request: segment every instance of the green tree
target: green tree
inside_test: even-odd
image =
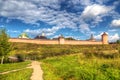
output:
[[[0,54],[1,60],[1,64],[3,64],[5,56],[9,54],[8,53],[12,50],[11,43],[7,40],[9,40],[8,34],[7,36],[6,31],[5,29],[0,29]]]
[[[119,44],[120,44],[120,40],[117,40],[116,43]]]
[[[76,40],[74,38],[70,37],[64,39],[68,40]]]

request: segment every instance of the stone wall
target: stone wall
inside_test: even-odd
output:
[[[87,44],[91,45],[98,44],[102,44],[102,41],[85,41],[77,40],[79,41],[75,40],[65,40],[65,41],[64,45],[65,44],[78,45],[76,44],[81,45],[79,44],[84,45],[89,45]]]
[[[99,44],[103,44],[103,42],[101,41],[89,41],[75,40],[64,40],[63,42],[63,39],[56,40],[46,40],[32,39],[22,39],[16,38],[12,38],[8,40],[11,42],[17,42],[28,43],[41,44],[64,44],[77,45],[90,45]],[[62,42],[60,41],[62,40]]]
[[[16,38],[12,38],[8,40],[11,42],[18,42],[25,43],[29,43],[42,44],[59,44],[58,40],[44,40],[32,39],[20,39]]]

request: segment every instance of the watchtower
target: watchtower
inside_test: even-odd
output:
[[[105,31],[102,35],[102,43],[104,44],[108,44],[108,34],[106,34]]]
[[[64,35],[61,35],[58,40],[59,40],[59,44],[64,44],[65,40],[63,36]]]

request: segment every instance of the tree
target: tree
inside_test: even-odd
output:
[[[7,40],[9,40],[8,34],[7,36],[5,29],[0,29],[0,54],[1,60],[1,64],[3,64],[5,56],[9,54],[8,53],[12,50],[11,43]]]
[[[74,38],[70,37],[64,39],[68,40],[76,40]]]
[[[120,44],[120,40],[117,40],[116,43],[119,44]]]

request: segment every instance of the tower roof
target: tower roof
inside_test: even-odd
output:
[[[58,37],[60,38],[64,38],[62,34]]]
[[[90,39],[93,40],[94,40],[94,37],[92,33]]]
[[[91,41],[95,41],[95,39],[93,34],[91,34],[90,38],[87,40]]]
[[[102,35],[108,35],[105,31]]]

